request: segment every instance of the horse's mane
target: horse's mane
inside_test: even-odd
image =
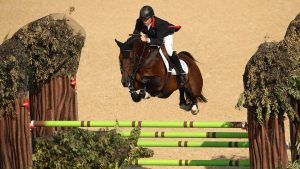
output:
[[[188,52],[186,51],[182,51],[177,55],[186,55],[187,56],[195,62],[199,62]]]

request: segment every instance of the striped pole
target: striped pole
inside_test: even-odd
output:
[[[248,148],[249,146],[249,142],[235,142],[217,141],[138,141],[137,146],[142,147],[219,147],[228,148],[232,147],[237,148]]]
[[[40,127],[138,127],[159,128],[245,128],[246,124],[245,122],[198,122],[190,121],[172,122],[164,121],[166,122],[156,121],[32,121],[30,125],[31,128]]]
[[[248,138],[248,133],[244,132],[168,132],[160,131],[162,132],[157,131],[153,132],[147,132],[141,131],[140,136],[140,138]],[[131,134],[131,132],[126,131],[124,132],[119,132],[120,135],[124,137],[129,137]]]
[[[249,167],[250,165],[250,161],[248,160],[160,160],[144,159],[140,159],[137,161],[130,161],[130,165],[141,166],[228,166],[245,167]]]

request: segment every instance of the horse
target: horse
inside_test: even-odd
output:
[[[198,101],[203,102],[207,102],[207,100],[202,93],[203,83],[202,75],[196,63],[197,62],[189,52],[185,51],[181,51],[178,55],[179,59],[184,61],[188,67],[188,73],[186,76],[187,80],[183,87],[178,85],[176,75],[172,75],[168,72],[160,55],[159,48],[161,49],[164,56],[168,56],[164,44],[161,47],[156,46],[152,46],[140,40],[139,36],[132,38],[132,42],[130,46],[115,39],[115,41],[120,49],[119,60],[120,70],[122,75],[121,80],[123,87],[128,87],[131,94],[131,97],[134,102],[138,102],[145,97],[147,92],[154,97],[156,96],[160,98],[168,98],[175,90],[179,89],[180,93],[179,100],[179,107],[188,111],[190,110],[193,115],[195,115],[199,112]],[[137,93],[138,89],[140,93]]]

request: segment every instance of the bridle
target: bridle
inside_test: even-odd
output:
[[[143,57],[144,54],[148,45],[147,43],[143,43],[143,49],[140,55],[136,55],[136,52],[133,52],[134,58],[134,67],[132,72],[131,73],[125,70],[122,65],[120,65],[120,69],[121,71],[125,71],[128,75],[129,73],[129,82],[128,86],[130,93],[131,93],[135,92],[134,87],[135,78],[138,72],[142,66],[143,66],[144,62],[143,60],[147,58],[151,53],[150,51],[147,56]],[[129,44],[134,43],[135,40],[141,36],[138,34],[130,34],[130,36],[134,36],[127,41]]]
[[[134,86],[133,86],[135,79],[136,75],[139,70],[143,65],[142,62],[144,58],[143,56],[147,45],[148,44],[144,43],[143,48],[141,55],[135,56],[133,57],[136,58],[134,62],[134,67],[133,71],[129,74],[129,83],[128,87],[130,91],[130,93],[134,92]],[[133,54],[135,55],[135,51]]]

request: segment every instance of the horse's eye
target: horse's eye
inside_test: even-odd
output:
[[[124,51],[123,54],[124,58],[126,59],[130,56],[130,52],[126,51]]]

